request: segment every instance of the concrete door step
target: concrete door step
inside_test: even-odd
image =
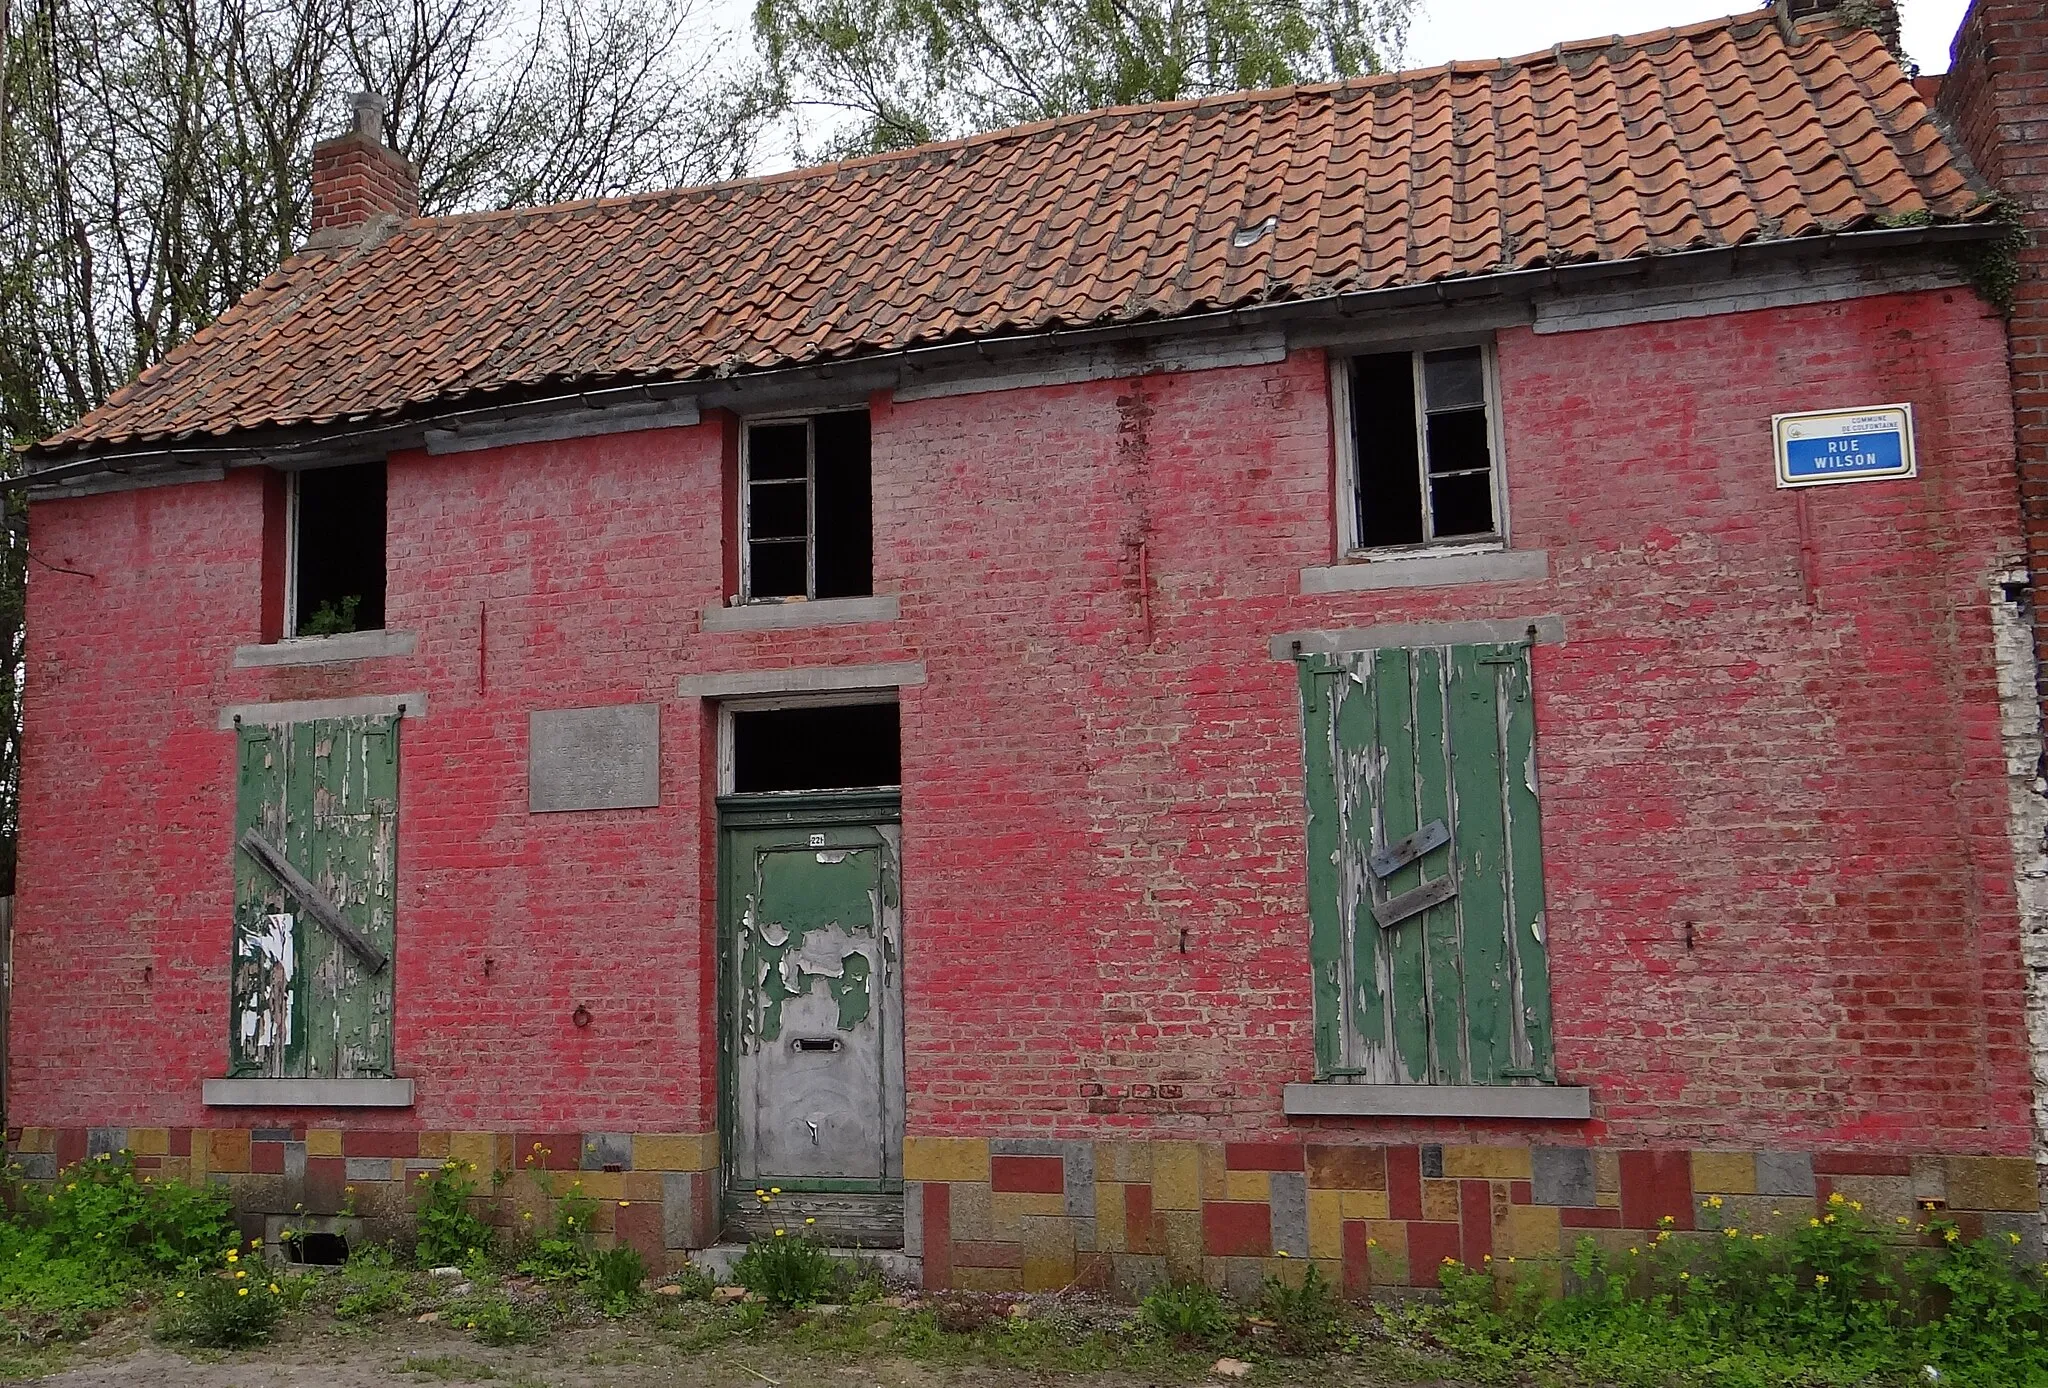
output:
[[[832,1257],[871,1263],[877,1266],[885,1280],[893,1284],[920,1285],[922,1280],[922,1257],[896,1249],[827,1248]],[[690,1252],[690,1263],[723,1281],[729,1280],[733,1265],[746,1251],[747,1245],[735,1242],[724,1242]]]

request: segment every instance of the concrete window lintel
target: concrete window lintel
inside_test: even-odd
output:
[[[233,668],[249,668],[318,665],[413,655],[416,649],[417,636],[412,632],[377,630],[283,639],[273,643],[244,645],[236,648],[233,657]]]
[[[428,696],[422,691],[392,695],[374,695],[346,698],[247,703],[226,706],[219,711],[217,721],[218,730],[231,731],[242,723],[271,726],[326,719],[377,716],[397,716],[417,720],[427,717]]]
[[[719,699],[758,695],[827,693],[843,691],[880,691],[924,685],[927,671],[922,660],[818,667],[798,667],[680,677],[678,684],[678,697]]]
[[[1452,554],[1415,553],[1376,557],[1300,570],[1300,592],[1305,595],[1520,581],[1540,581],[1549,577],[1547,550],[1498,550]]]
[[[1558,1085],[1518,1085],[1482,1086],[1316,1083],[1297,1083],[1284,1086],[1283,1109],[1288,1116],[1447,1117],[1585,1120],[1591,1117],[1590,1088]]]
[[[865,597],[749,603],[732,606],[713,606],[703,609],[700,628],[706,632],[718,632],[798,629],[839,625],[895,622],[899,616],[899,601],[893,593]]]
[[[209,1078],[202,1082],[202,1102],[209,1107],[284,1108],[289,1107],[350,1108],[410,1108],[414,1101],[414,1080],[408,1078],[301,1079],[282,1078]]]

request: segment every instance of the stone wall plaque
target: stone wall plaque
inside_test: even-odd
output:
[[[529,809],[535,813],[576,810],[656,807],[659,803],[659,707],[653,703],[531,712],[529,735]]]

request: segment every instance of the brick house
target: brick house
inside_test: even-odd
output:
[[[397,1229],[413,1172],[452,1155],[510,1175],[491,1208],[508,1226],[578,1179],[613,1236],[667,1261],[759,1227],[758,1186],[838,1240],[906,1250],[932,1286],[1136,1285],[1169,1273],[1255,1282],[1281,1253],[1316,1260],[1353,1290],[1433,1283],[1442,1258],[1543,1257],[1694,1216],[1708,1194],[1759,1220],[1844,1191],[1885,1219],[1935,1200],[1970,1228],[2039,1235],[2027,944],[2044,925],[2029,571],[2039,513],[2016,508],[2014,382],[2033,350],[1977,290],[2003,228],[1985,180],[2022,167],[2042,43],[2007,0],[1980,0],[1966,29],[2030,57],[1959,61],[1939,108],[1985,112],[1952,137],[1876,36],[1810,3],[1500,62],[1089,115],[833,167],[609,201],[422,220],[372,102],[315,156],[314,237],[258,291],[32,458],[34,542],[9,1144],[33,1176],[123,1145],[147,1168],[226,1181],[253,1230],[303,1207]]]

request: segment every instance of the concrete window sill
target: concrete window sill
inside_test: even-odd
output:
[[[893,593],[866,597],[754,603],[707,607],[702,612],[701,629],[706,632],[781,630],[897,621],[899,613],[898,598]]]
[[[1428,1117],[1498,1118],[1586,1120],[1591,1117],[1590,1088],[1549,1085],[1456,1086],[1379,1084],[1302,1083],[1285,1085],[1282,1109],[1287,1116]]]
[[[279,1108],[296,1107],[339,1108],[410,1108],[414,1101],[414,1080],[407,1078],[316,1079],[260,1078],[211,1078],[203,1081],[202,1102],[209,1107]]]
[[[1548,555],[1546,550],[1504,550],[1500,551],[1437,555],[1418,553],[1364,559],[1300,570],[1300,591],[1305,595],[1409,588],[1458,586],[1468,584],[1542,580],[1548,577]]]
[[[345,633],[333,635],[289,638],[273,643],[246,645],[235,648],[233,660],[234,668],[308,666],[412,655],[416,648],[416,633],[377,630]]]

